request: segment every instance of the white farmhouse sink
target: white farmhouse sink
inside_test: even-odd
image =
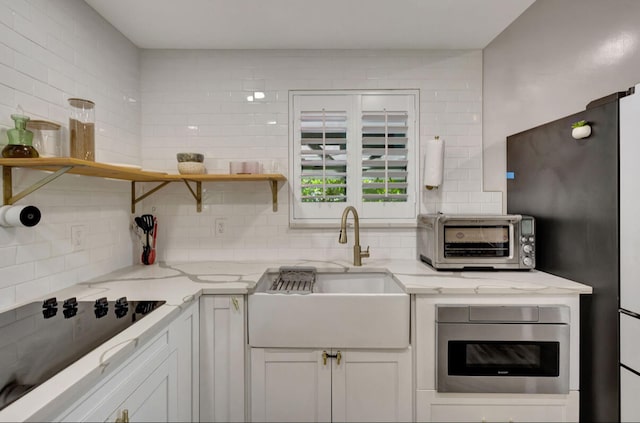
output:
[[[248,299],[248,322],[249,344],[254,347],[327,348],[335,347],[346,348],[406,348],[409,344],[410,298],[392,275],[386,271],[374,271],[341,273],[320,271],[316,273],[316,281],[312,292],[304,294],[292,293],[270,293],[269,289],[278,275],[278,271],[265,273]]]

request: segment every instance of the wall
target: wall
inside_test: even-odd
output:
[[[139,50],[81,0],[2,0],[0,7],[0,149],[7,142],[6,130],[14,126],[10,116],[19,104],[31,118],[53,120],[67,126],[67,97],[81,97],[96,102],[96,157],[101,162],[139,163],[140,157]],[[130,224],[128,183],[65,175],[17,203],[36,205],[43,213],[42,221],[34,228],[0,228],[0,308],[68,286],[132,263],[134,244]],[[14,191],[19,191],[47,174],[17,169],[13,171]],[[79,226],[85,233],[85,247],[74,249],[70,242],[71,226]]]
[[[484,189],[506,191],[506,137],[530,128],[583,110],[588,102],[618,91],[624,91],[640,82],[640,25],[640,2],[633,0],[602,1],[598,0],[538,0],[483,50],[484,79],[483,84],[483,98]]]
[[[141,58],[142,124],[143,167],[176,173],[176,152],[193,150],[204,153],[209,173],[228,173],[229,160],[260,160],[268,172],[274,162],[279,172],[288,176],[288,91],[295,89],[380,89],[387,88],[420,89],[420,134],[422,142],[439,134],[446,142],[445,181],[441,190],[423,194],[421,209],[425,211],[492,213],[501,210],[500,195],[481,192],[481,153],[482,55],[480,51],[193,51],[143,50]],[[168,260],[325,258],[351,259],[352,241],[346,247],[337,243],[338,230],[293,230],[288,227],[288,187],[285,183],[278,192],[279,210],[271,211],[271,193],[266,182],[257,183],[204,184],[204,211],[196,214],[194,201],[184,185],[175,184],[155,194],[146,202],[163,226],[159,232],[160,258]],[[382,230],[365,229],[361,233],[361,245],[371,245],[371,256],[377,258],[415,258],[415,228]],[[265,100],[248,102],[246,97],[255,91],[266,92]],[[216,233],[215,222],[224,222],[224,234]]]

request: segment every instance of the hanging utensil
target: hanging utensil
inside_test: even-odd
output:
[[[146,234],[147,234],[148,230],[148,228],[145,222],[145,220],[140,217],[136,216],[134,220],[137,226]],[[147,257],[147,249],[143,242],[143,250],[141,258],[141,262],[146,265]]]
[[[146,238],[145,257],[144,264],[149,264],[149,255],[151,250],[150,239],[150,234],[153,230],[154,224],[154,219],[153,215],[149,214],[145,214],[141,216],[147,229],[146,234]]]
[[[156,242],[158,227],[157,218],[154,217],[154,224],[152,232],[153,232],[153,243],[149,252],[147,260],[149,265],[154,264],[156,256]]]
[[[149,232],[153,230],[154,222],[154,216],[150,214],[145,214],[141,216],[141,217],[145,224],[148,229]]]
[[[136,225],[144,231],[145,227],[144,224],[145,226],[143,219],[140,217],[136,216],[134,219]]]
[[[144,265],[149,264],[149,257],[151,249],[150,241],[149,236],[154,227],[154,219],[153,215],[146,214],[141,216],[134,219],[137,225],[141,227],[146,236],[146,244],[143,248],[141,260]]]

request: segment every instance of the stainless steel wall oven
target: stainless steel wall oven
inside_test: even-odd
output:
[[[569,331],[570,316],[569,307],[562,305],[524,305],[512,306],[490,305],[440,305],[436,307],[437,333],[437,391],[442,392],[545,393],[567,394],[569,390]]]

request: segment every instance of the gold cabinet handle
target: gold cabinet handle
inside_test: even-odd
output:
[[[129,423],[129,417],[128,410],[126,409],[124,409],[117,418],[116,417],[115,423]]]
[[[322,355],[323,361],[323,365],[325,365],[326,367],[328,355],[326,351],[323,351]]]
[[[236,297],[232,297],[232,303],[236,311],[239,311],[239,303]]]
[[[340,365],[341,360],[342,356],[340,351],[338,351],[336,357],[337,361],[337,365]]]

